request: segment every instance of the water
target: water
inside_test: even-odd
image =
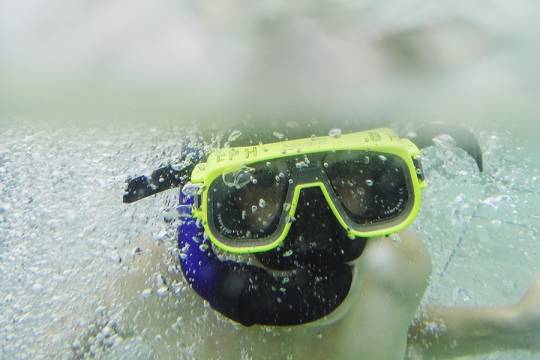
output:
[[[106,3],[4,0],[0,6],[0,248],[0,359],[22,359],[94,357],[103,358],[150,358],[152,353],[171,358],[195,358],[203,337],[243,344],[245,350],[236,357],[247,359],[255,352],[252,340],[283,358],[295,358],[291,344],[276,345],[277,332],[250,329],[240,336],[237,328],[217,316],[179,280],[164,284],[161,273],[176,279],[174,231],[176,194],[175,190],[129,205],[121,204],[125,177],[149,172],[165,161],[175,161],[190,128],[213,132],[230,128],[229,133],[211,139],[224,144],[251,135],[244,125],[255,123],[273,127],[273,140],[281,140],[310,128],[338,136],[344,124],[390,123],[405,133],[421,122],[441,121],[473,127],[485,153],[485,174],[479,175],[471,159],[442,138],[439,147],[426,150],[425,168],[429,183],[422,212],[413,226],[424,236],[434,262],[433,278],[424,301],[460,305],[515,303],[539,270],[538,224],[540,208],[539,106],[538,2],[455,1],[450,4],[415,1],[256,2],[231,0],[220,2],[165,1],[150,5],[143,1],[118,0]],[[148,249],[148,244],[161,244],[161,267],[140,275],[127,261]],[[539,356],[513,352],[481,356],[476,359],[531,359]],[[142,282],[140,292],[132,293],[112,280],[123,278]],[[230,331],[230,339],[216,339],[215,332]]]
[[[485,174],[480,175],[471,159],[461,152],[440,148],[432,148],[425,152],[425,171],[430,185],[420,217],[416,220],[415,227],[424,235],[433,260],[433,274],[432,281],[423,302],[463,306],[508,304],[517,302],[540,271],[540,255],[538,217],[540,206],[540,196],[536,190],[540,180],[540,149],[537,141],[513,137],[509,132],[497,133],[482,131],[480,135],[481,145],[484,151]],[[537,359],[538,355],[522,352],[514,352],[478,356],[473,359]]]
[[[174,194],[163,195],[153,206],[138,204],[128,207],[121,204],[124,182],[127,175],[158,165],[163,154],[172,154],[180,147],[179,134],[171,134],[168,141],[161,135],[139,140],[132,134],[114,134],[88,130],[56,130],[36,127],[32,128],[13,128],[0,133],[0,273],[2,288],[0,324],[1,331],[0,350],[3,358],[49,358],[58,353],[69,357],[69,342],[74,340],[74,335],[94,321],[94,314],[104,296],[107,277],[122,269],[122,260],[130,250],[130,243],[141,234],[156,236],[162,231],[163,215],[177,199]]]
[[[13,127],[0,133],[0,225],[0,272],[2,287],[0,302],[0,349],[2,358],[71,358],[81,354],[112,358],[133,355],[145,358],[149,353],[191,358],[208,328],[200,324],[216,321],[216,315],[201,303],[181,281],[165,285],[158,272],[145,274],[148,289],[123,303],[117,289],[111,289],[111,279],[131,271],[125,264],[138,250],[139,239],[162,243],[164,248],[174,252],[174,222],[170,214],[176,202],[176,190],[129,205],[122,204],[123,182],[128,175],[144,173],[158,166],[165,159],[175,159],[185,135],[181,129],[153,130],[140,132],[67,128],[59,129],[36,125]],[[430,184],[422,211],[414,226],[425,238],[433,258],[434,276],[424,301],[460,305],[502,304],[516,301],[539,270],[540,250],[537,227],[540,196],[535,192],[540,184],[539,145],[526,140],[518,142],[510,133],[482,130],[477,132],[485,153],[485,174],[480,175],[471,159],[450,144],[428,149],[425,154],[425,172]],[[136,327],[120,314],[123,307],[128,312],[147,310],[144,300],[150,297],[169,298],[157,309],[145,315],[149,324],[160,318],[164,326]],[[481,359],[531,359],[533,355],[519,354],[495,354]],[[102,305],[112,298],[119,302],[111,313]],[[176,337],[177,345],[167,349],[167,340]],[[175,273],[179,270],[169,263],[166,272]],[[218,321],[216,327],[231,327],[227,322]]]

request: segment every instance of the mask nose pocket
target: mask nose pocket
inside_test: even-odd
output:
[[[326,224],[332,220],[333,216],[327,201],[319,187],[310,187],[301,190],[295,216],[296,220],[296,224],[301,224],[304,222],[308,223],[318,219],[323,220],[315,224],[311,224],[318,228],[322,225],[326,228]]]
[[[350,239],[345,231],[337,221],[319,187],[310,187],[301,190],[293,224],[282,246],[271,251],[258,253],[255,255],[264,266],[278,270],[286,270],[301,267],[334,267],[338,264],[346,262],[358,257],[364,246],[364,239]]]

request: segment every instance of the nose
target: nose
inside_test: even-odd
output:
[[[281,249],[276,252],[260,253],[256,255],[263,264],[276,269],[290,269],[300,266],[306,266],[318,268],[332,267],[354,259],[360,255],[365,244],[364,239],[352,241],[348,238],[347,234],[335,218],[320,188],[316,187],[302,189],[295,215],[296,220],[293,224]],[[293,253],[286,257],[280,255],[289,252]]]
[[[298,224],[305,222],[308,223],[313,221],[313,219],[327,220],[331,220],[332,214],[327,201],[319,187],[312,187],[308,188],[302,189],[298,202],[295,217]],[[322,221],[315,222],[320,225]],[[318,224],[311,224],[315,226]]]

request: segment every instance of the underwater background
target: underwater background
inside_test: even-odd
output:
[[[424,1],[271,1],[126,1],[3,0],[0,7],[0,359],[147,358],[159,352],[165,357],[193,359],[199,337],[206,336],[199,323],[214,315],[208,311],[187,325],[172,311],[159,320],[164,328],[134,328],[109,313],[105,319],[103,300],[111,294],[110,280],[127,271],[124,260],[133,254],[136,238],[148,237],[174,250],[176,191],[171,191],[128,206],[121,202],[126,177],[147,173],[164,163],[177,161],[183,143],[200,133],[210,142],[221,144],[254,131],[283,134],[293,131],[327,133],[330,128],[365,128],[388,125],[405,135],[427,122],[438,121],[467,126],[478,138],[484,154],[485,173],[479,174],[472,160],[448,138],[438,138],[436,146],[425,150],[424,166],[429,184],[421,214],[412,226],[425,237],[435,268],[424,302],[463,305],[503,304],[517,301],[540,269],[539,221],[540,217],[540,111],[537,103],[540,98],[540,5],[533,1],[458,1],[439,3]],[[190,309],[193,297],[188,288],[178,285],[160,293],[161,284],[149,273],[150,296],[176,296],[178,306]],[[514,352],[479,356],[474,359],[539,359],[537,354]],[[160,339],[169,336],[193,338],[166,350]]]

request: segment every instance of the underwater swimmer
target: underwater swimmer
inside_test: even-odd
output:
[[[203,162],[203,153],[196,154],[182,170],[166,169],[172,181],[162,175],[154,176],[156,181],[138,177],[130,183],[124,201],[129,202],[155,192],[157,187],[187,183],[180,195],[179,260],[183,275],[197,294],[228,319],[244,325],[271,325],[285,336],[262,335],[253,330],[258,326],[245,327],[233,332],[222,326],[210,327],[199,354],[201,358],[238,358],[241,352],[251,348],[253,358],[284,358],[284,354],[297,358],[332,358],[403,359],[407,346],[424,355],[448,357],[506,349],[534,349],[540,328],[540,283],[535,283],[519,304],[505,307],[459,309],[427,307],[414,319],[429,278],[431,267],[429,255],[416,234],[404,230],[414,219],[419,209],[424,182],[420,165],[416,159],[419,149],[407,139],[399,139],[391,130],[381,129],[334,138],[315,138],[243,148],[231,148],[211,153]],[[160,250],[153,249],[146,259],[136,259],[141,269],[153,268]],[[243,255],[252,258],[242,262]]]

